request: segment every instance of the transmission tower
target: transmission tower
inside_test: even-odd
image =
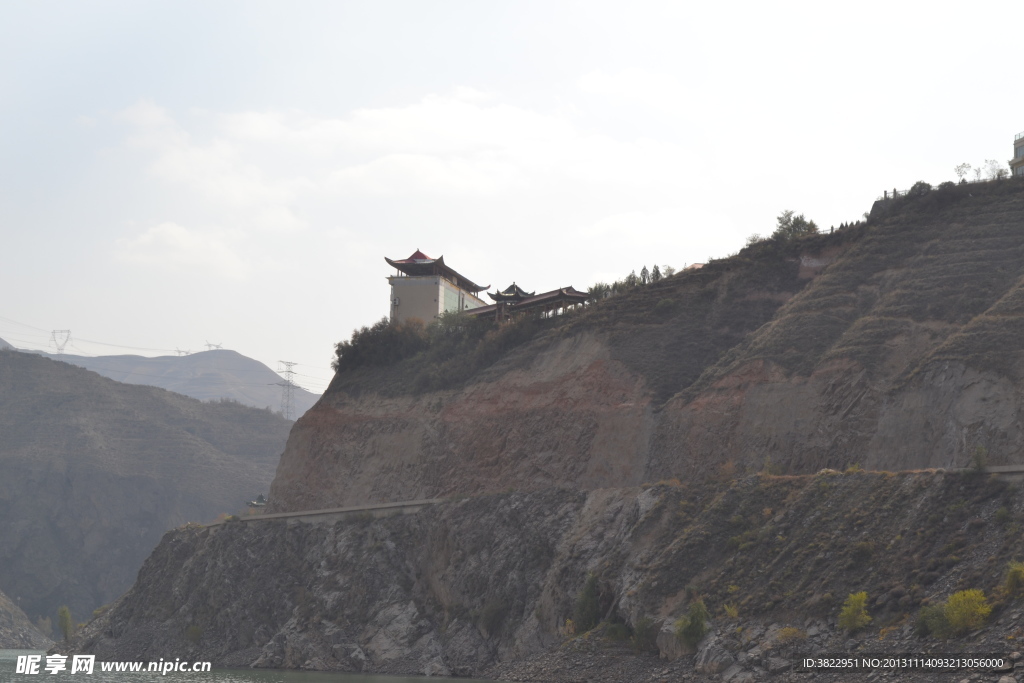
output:
[[[293,400],[293,394],[295,386],[293,366],[297,364],[296,362],[283,361],[279,361],[279,365],[278,372],[283,375],[284,382],[275,383],[282,387],[281,412],[285,419],[291,420],[294,419]]]
[[[222,349],[222,344],[212,344],[208,342],[208,339],[205,345],[206,346],[208,350],[218,349]]]
[[[57,355],[62,357],[66,344],[71,340],[71,330],[53,330],[51,334],[51,338],[57,350]]]
[[[189,350],[181,350],[176,347],[175,351],[178,356],[190,355],[191,351]]]

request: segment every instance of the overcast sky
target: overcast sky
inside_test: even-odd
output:
[[[317,392],[327,386],[333,344],[388,313],[387,257],[404,259],[417,247],[479,283],[541,291],[570,284],[581,289],[657,263],[679,267],[736,252],[751,233],[770,233],[781,210],[793,209],[825,227],[858,219],[884,189],[953,180],[955,164],[1009,159],[1014,135],[1024,129],[1019,80],[1021,4],[1006,2],[722,2],[431,2],[5,1],[0,8],[0,336],[19,347],[47,348],[51,329],[72,329],[72,352],[93,355],[203,349],[209,340],[277,367],[278,359],[300,362],[300,383]]]

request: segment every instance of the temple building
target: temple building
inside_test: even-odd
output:
[[[1011,174],[1015,176],[1024,176],[1024,131],[1015,136],[1014,145],[1014,155],[1010,162],[1011,170]]]
[[[559,314],[585,304],[588,297],[587,293],[576,290],[571,286],[564,287],[540,294],[528,293],[514,283],[504,290],[487,295],[496,303],[464,311],[466,315],[477,317],[492,316],[500,322],[522,314],[531,313],[546,317]]]
[[[391,288],[390,321],[394,323],[416,318],[428,323],[442,314],[451,311],[467,311],[487,306],[477,295],[488,289],[489,285],[480,287],[445,264],[443,256],[434,260],[417,249],[409,258],[399,260],[385,259],[387,263],[396,269],[396,274],[387,278]]]

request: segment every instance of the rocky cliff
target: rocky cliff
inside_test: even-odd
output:
[[[211,521],[220,514],[244,510],[246,502],[267,488],[291,423],[274,414],[228,402],[206,403],[152,387],[124,385],[74,366],[25,353],[0,350],[0,520],[0,590],[17,597],[30,618],[49,617],[55,624],[57,608],[66,603],[77,621],[85,621],[96,608],[117,598],[130,586],[143,561],[167,530],[189,521]]]
[[[83,632],[72,646],[114,659],[183,657],[233,665],[489,676],[537,681],[692,680],[804,680],[791,669],[797,652],[1003,651],[1024,645],[1020,582],[1006,580],[1011,561],[1024,559],[1024,495],[1020,483],[971,472],[922,468],[1020,463],[1024,257],[1024,182],[1011,180],[920,192],[876,205],[869,221],[805,239],[758,241],[734,256],[613,297],[576,314],[481,331],[468,324],[440,325],[414,353],[380,354],[363,366],[344,366],[323,399],[293,427],[271,490],[271,509],[282,511],[438,497],[448,500],[408,515],[311,523],[278,520],[181,529],[166,536],[127,595]],[[965,589],[981,589],[994,609],[988,625],[939,642],[919,611]],[[700,596],[711,610],[713,630],[691,658],[675,626]],[[866,591],[870,626],[855,634],[835,621],[845,597]],[[900,680],[963,680],[958,673],[903,675]],[[637,649],[656,648],[668,663],[626,649],[629,637]]]
[[[995,607],[991,629],[954,645],[955,651],[1008,652],[1024,645],[1019,597],[1002,586],[1008,561],[1023,552],[1024,493],[1020,484],[969,473],[926,472],[902,474],[825,472],[815,476],[751,476],[729,484],[688,486],[674,482],[619,489],[496,494],[433,505],[416,513],[376,519],[363,515],[331,523],[241,522],[171,531],[144,565],[134,589],[77,637],[71,649],[93,652],[105,659],[208,659],[223,665],[401,673],[479,675],[518,680],[561,681],[646,679],[668,666],[676,679],[728,671],[732,680],[763,680],[769,671],[786,672],[798,652],[923,651],[948,648],[951,644],[913,635],[917,608],[968,587],[984,590]],[[712,632],[693,659],[675,635],[674,624],[698,594],[712,613]],[[849,592],[867,591],[871,628],[852,637],[835,625],[838,609]],[[583,636],[572,631],[587,610],[609,625]],[[903,680],[960,680],[941,676],[908,677]],[[605,668],[595,667],[609,652],[618,655]],[[585,589],[591,575],[595,586],[589,597]],[[630,632],[640,653],[628,648]]]
[[[870,222],[786,243],[766,239],[736,255],[600,302],[582,314],[544,322],[533,335],[466,377],[425,390],[481,354],[470,351],[439,364],[427,353],[391,365],[339,372],[323,400],[297,423],[281,461],[271,493],[271,509],[290,510],[550,486],[590,489],[677,477],[687,479],[761,470],[766,462],[795,474],[854,464],[881,469],[967,466],[978,452],[991,464],[1021,463],[1024,362],[1019,345],[1024,320],[1024,183],[1008,181],[944,188],[879,204]]]
[[[0,591],[0,649],[44,649],[52,645],[52,641],[37,630],[17,604]]]

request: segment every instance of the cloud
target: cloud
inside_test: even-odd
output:
[[[617,99],[624,102],[634,103],[651,109],[668,112],[680,112],[685,111],[692,100],[682,85],[674,77],[633,68],[613,71],[595,70],[581,77],[577,82],[577,86],[582,92]]]
[[[236,251],[237,235],[231,235],[224,231],[202,231],[187,228],[172,222],[165,222],[148,229],[133,238],[117,240],[115,255],[122,262],[174,271],[194,269],[215,273],[229,279],[243,280],[250,274],[250,267]]]
[[[153,177],[173,185],[186,187],[197,193],[205,200],[234,212],[248,227],[274,231],[290,231],[303,227],[303,222],[296,217],[290,207],[295,198],[296,188],[305,184],[302,178],[268,179],[264,167],[245,158],[244,150],[224,137],[217,137],[206,143],[200,143],[164,110],[151,102],[142,101],[121,112],[117,118],[133,126],[133,130],[128,140],[129,145],[153,155],[148,170]]]

